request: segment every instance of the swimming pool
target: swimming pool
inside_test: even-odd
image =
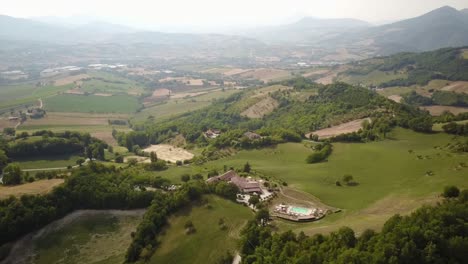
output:
[[[307,215],[310,214],[310,209],[306,208],[298,207],[290,207],[290,212],[303,215]]]

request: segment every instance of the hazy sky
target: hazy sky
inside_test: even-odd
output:
[[[279,24],[293,21],[302,16],[312,16],[326,18],[337,18],[341,17],[356,18],[372,22],[392,21],[416,16],[445,5],[449,5],[458,9],[468,8],[468,0],[451,0],[447,1],[435,0],[163,0],[40,0],[2,0],[0,7],[0,14],[19,17],[84,15],[101,18],[108,21],[141,27],[179,30],[186,28],[190,25],[191,30],[197,30],[272,24]]]

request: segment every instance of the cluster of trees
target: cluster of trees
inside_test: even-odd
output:
[[[107,148],[107,144],[97,139],[93,138],[88,134],[68,131],[55,133],[53,132],[44,130],[35,132],[30,135],[26,132],[18,135],[17,139],[4,145],[3,148],[9,158],[17,158],[50,155],[57,155],[81,153],[83,154],[86,148],[86,156],[100,159],[104,159],[104,148]],[[30,136],[37,137],[42,137],[29,140]]]
[[[468,112],[462,113],[457,114],[459,115],[454,115],[454,114],[448,111],[444,111],[440,116],[434,117],[433,118],[435,123],[446,123],[454,121],[459,121],[468,120]]]
[[[184,206],[188,205],[193,201],[198,200],[202,195],[211,193],[219,195],[228,199],[235,200],[237,191],[239,191],[235,185],[223,182],[208,185],[202,181],[194,181],[185,184],[174,193],[156,193],[151,205],[146,212],[133,237],[132,242],[127,251],[126,256],[126,261],[132,263],[141,260],[146,260],[150,258],[158,245],[157,237],[166,225],[168,216]]]
[[[95,163],[91,163],[90,166],[84,167],[76,171],[67,179],[63,185],[57,187],[51,192],[45,195],[24,195],[20,198],[12,197],[0,201],[0,244],[12,241],[27,233],[39,228],[77,209],[119,209],[142,208],[149,206],[154,196],[154,192],[148,192],[135,190],[133,177],[119,172],[114,167],[108,167]]]
[[[449,123],[442,126],[444,132],[451,134],[460,135],[468,135],[468,122],[463,124],[464,123],[457,124],[459,123],[454,122],[451,122]]]
[[[344,227],[328,235],[319,234],[309,237],[302,233],[296,234],[291,231],[280,233],[273,232],[270,227],[259,226],[257,222],[251,221],[242,232],[241,251],[243,258],[243,263],[251,264],[268,263],[396,263],[465,263],[467,258],[468,234],[466,229],[468,206],[468,190],[457,193],[457,189],[450,188],[446,190],[448,199],[441,204],[434,207],[425,206],[408,216],[395,215],[385,223],[380,234],[370,230],[365,230],[358,238],[352,229]]]
[[[456,106],[462,106],[460,107],[468,106],[468,95],[463,93],[459,93],[446,91],[436,91],[432,94],[430,98],[423,96],[419,94],[413,91],[403,96],[404,102],[408,104],[422,106],[433,105]]]
[[[325,142],[314,146],[314,152],[309,155],[306,159],[306,162],[310,164],[325,161],[332,152],[332,146],[329,142]]]

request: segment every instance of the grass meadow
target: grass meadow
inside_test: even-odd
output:
[[[181,210],[169,218],[169,225],[160,238],[160,244],[149,262],[150,263],[207,264],[214,263],[228,250],[235,252],[240,230],[253,215],[249,208],[221,198],[216,196],[205,196],[207,199],[206,203],[194,205]],[[184,225],[188,221],[192,221],[195,228],[196,232],[192,234],[186,234]],[[219,221],[223,217],[226,227],[223,231],[220,227]]]
[[[174,181],[180,181],[180,175],[184,173],[205,173],[214,168],[221,172],[224,165],[240,168],[248,161],[255,170],[280,181],[284,181],[291,187],[313,195],[328,205],[342,209],[341,213],[328,217],[316,223],[300,225],[296,228],[305,228],[310,233],[334,224],[341,225],[354,222],[356,227],[364,227],[370,222],[369,218],[377,211],[371,209],[382,209],[378,204],[383,202],[386,214],[381,220],[380,224],[394,213],[410,211],[429,200],[434,201],[445,185],[456,185],[462,188],[468,188],[468,168],[461,167],[460,163],[466,162],[468,155],[452,153],[439,148],[452,141],[453,136],[442,133],[426,134],[416,133],[405,129],[397,128],[391,134],[389,139],[383,141],[368,143],[333,143],[333,152],[326,163],[306,164],[305,157],[312,152],[310,148],[301,143],[293,143],[281,144],[274,148],[246,151],[242,151],[235,155],[198,166],[188,167],[172,167],[162,174]],[[334,183],[346,174],[351,174],[358,185],[353,187],[347,186],[339,187]],[[433,172],[433,176],[426,176],[429,171]]]

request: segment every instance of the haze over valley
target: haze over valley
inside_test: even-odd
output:
[[[22,0],[2,4],[0,15],[0,263],[198,263],[202,264],[319,263],[466,263],[468,240],[468,31],[468,2],[456,0],[375,1],[362,0],[304,1],[209,1],[84,1],[79,4],[55,0],[34,1]]]

